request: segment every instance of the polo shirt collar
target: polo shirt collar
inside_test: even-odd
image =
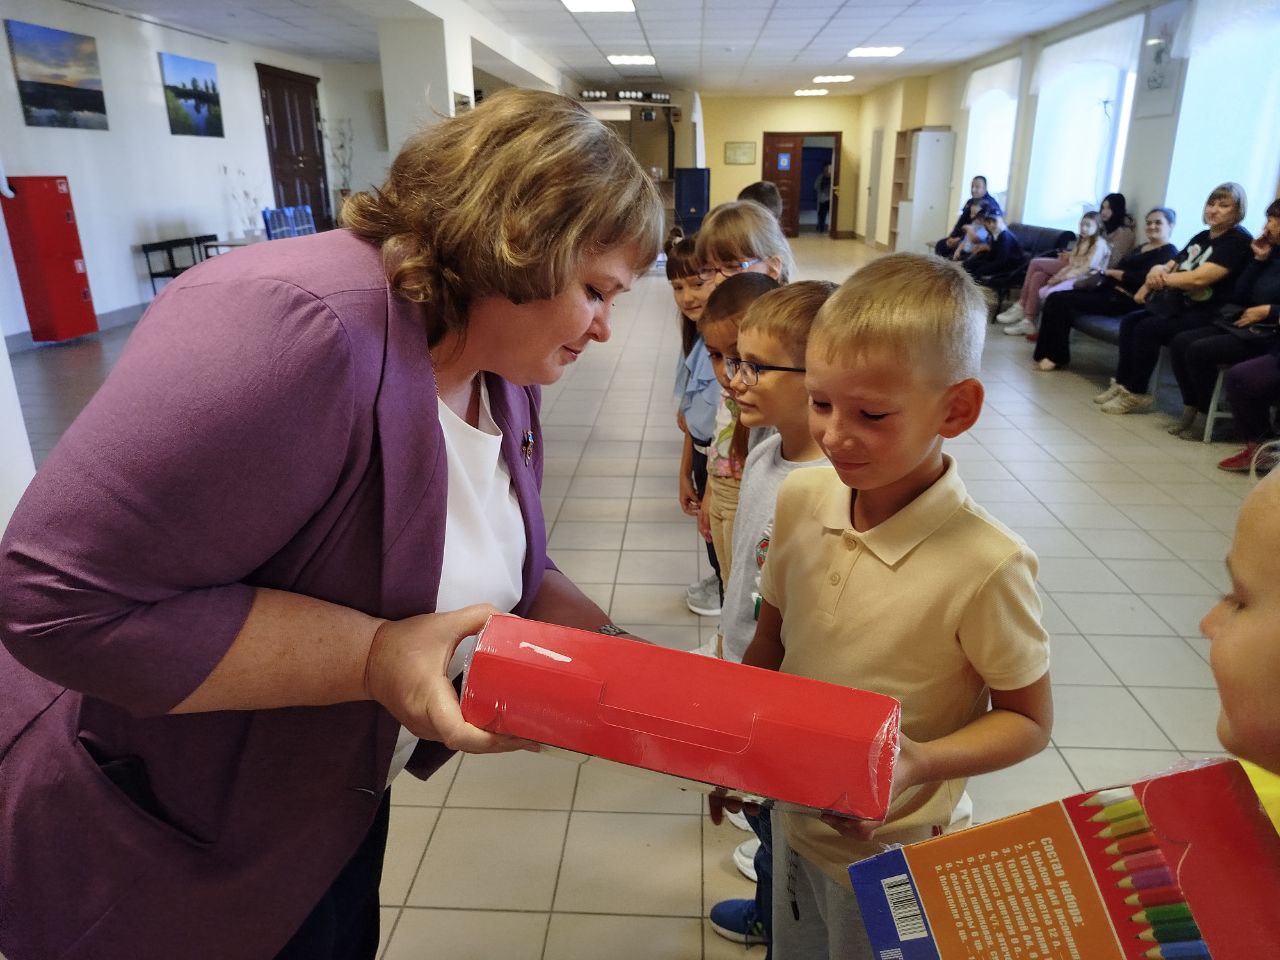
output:
[[[893,567],[940,527],[961,507],[967,498],[967,491],[959,475],[953,458],[944,454],[944,473],[938,480],[912,502],[887,520],[868,531],[860,532],[853,529],[851,523],[852,491],[847,487],[833,488],[815,504],[814,515],[824,528],[839,532],[844,536],[858,541],[888,566]]]

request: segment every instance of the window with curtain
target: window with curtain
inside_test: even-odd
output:
[[[1140,14],[1043,48],[1030,87],[1038,95],[1023,220],[1032,224],[1075,230],[1083,211],[1097,209],[1102,198],[1118,182],[1120,164],[1123,159],[1144,17]]]
[[[1021,58],[1014,58],[974,71],[970,76],[963,101],[968,117],[963,170],[962,197],[968,197],[968,184],[974,176],[981,175],[988,179],[988,192],[1006,207],[1018,100],[1018,88],[1021,72]]]
[[[1210,191],[1222,181],[1236,181],[1244,187],[1249,203],[1245,226],[1256,235],[1264,222],[1263,210],[1277,194],[1280,164],[1280,76],[1275,67],[1276,50],[1280,48],[1280,15],[1273,6],[1241,0],[1201,1],[1189,27],[1189,43],[1175,51],[1189,56],[1173,151],[1166,202],[1179,213],[1178,242],[1184,242],[1200,229],[1203,205]]]

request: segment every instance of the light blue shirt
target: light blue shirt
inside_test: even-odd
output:
[[[684,360],[685,375],[678,408],[683,415],[689,432],[695,440],[708,441],[714,435],[716,411],[722,391],[716,377],[709,353],[703,339],[699,337]]]

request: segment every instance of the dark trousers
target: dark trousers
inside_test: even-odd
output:
[[[1068,290],[1051,294],[1045,299],[1040,316],[1040,324],[1034,354],[1034,360],[1049,359],[1058,367],[1067,367],[1070,362],[1070,336],[1076,315],[1090,315],[1121,316],[1134,310],[1135,304],[1132,298],[1109,285],[1101,288]]]
[[[1273,353],[1236,364],[1227,372],[1224,382],[1224,390],[1229,400],[1235,426],[1241,440],[1248,442],[1265,440],[1271,436],[1270,407],[1280,401],[1280,358]]]
[[[698,448],[707,446],[710,441],[703,441],[692,437],[694,447],[693,451],[692,466],[696,493],[700,500],[705,494],[707,479],[707,465],[708,459],[706,454],[700,452]],[[720,566],[712,543],[706,542],[706,548],[708,557],[711,567],[717,578],[717,582],[721,584],[721,599],[723,599],[723,586],[720,576]]]
[[[1146,394],[1150,386],[1150,380],[1158,362],[1160,349],[1170,343],[1178,333],[1206,325],[1204,314],[1193,311],[1185,311],[1173,316],[1155,315],[1143,309],[1123,316],[1120,331],[1120,355],[1115,377],[1118,383],[1134,394]]]
[[[818,222],[817,229],[819,233],[827,231],[827,222],[830,205],[830,201],[824,202],[817,202],[817,216]]]
[[[274,960],[375,960],[379,941],[379,890],[388,827],[390,791],[387,789],[366,837],[298,930]]]
[[[757,814],[745,813],[746,819],[760,841],[760,845],[755,855],[753,863],[757,876],[755,899],[756,915],[762,923],[768,943],[766,960],[771,960],[773,920],[772,906],[773,902],[773,852],[771,814],[767,808]]]
[[[1268,350],[1271,345],[1269,341],[1250,341],[1210,326],[1185,331],[1175,336],[1170,344],[1172,364],[1185,404],[1207,415],[1220,366],[1228,366],[1257,357]]]

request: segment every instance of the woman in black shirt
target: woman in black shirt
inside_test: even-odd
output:
[[[1176,248],[1168,241],[1177,216],[1170,208],[1156,207],[1147,214],[1145,224],[1147,242],[1121,259],[1116,266],[1092,277],[1083,278],[1077,288],[1050,294],[1043,306],[1034,356],[1039,370],[1048,371],[1068,366],[1070,360],[1070,334],[1076,315],[1122,316],[1137,309],[1133,296],[1143,284],[1151,268],[1167,262],[1176,255]]]
[[[1134,301],[1143,308],[1121,319],[1119,361],[1113,385],[1096,399],[1105,414],[1127,414],[1141,412],[1151,407],[1154,399],[1147,392],[1162,347],[1183,331],[1211,324],[1212,310],[1228,298],[1235,278],[1250,258],[1252,235],[1240,225],[1246,213],[1246,198],[1242,186],[1228,181],[1213,190],[1206,201],[1203,218],[1208,229],[1198,232],[1175,258],[1150,270]]]

